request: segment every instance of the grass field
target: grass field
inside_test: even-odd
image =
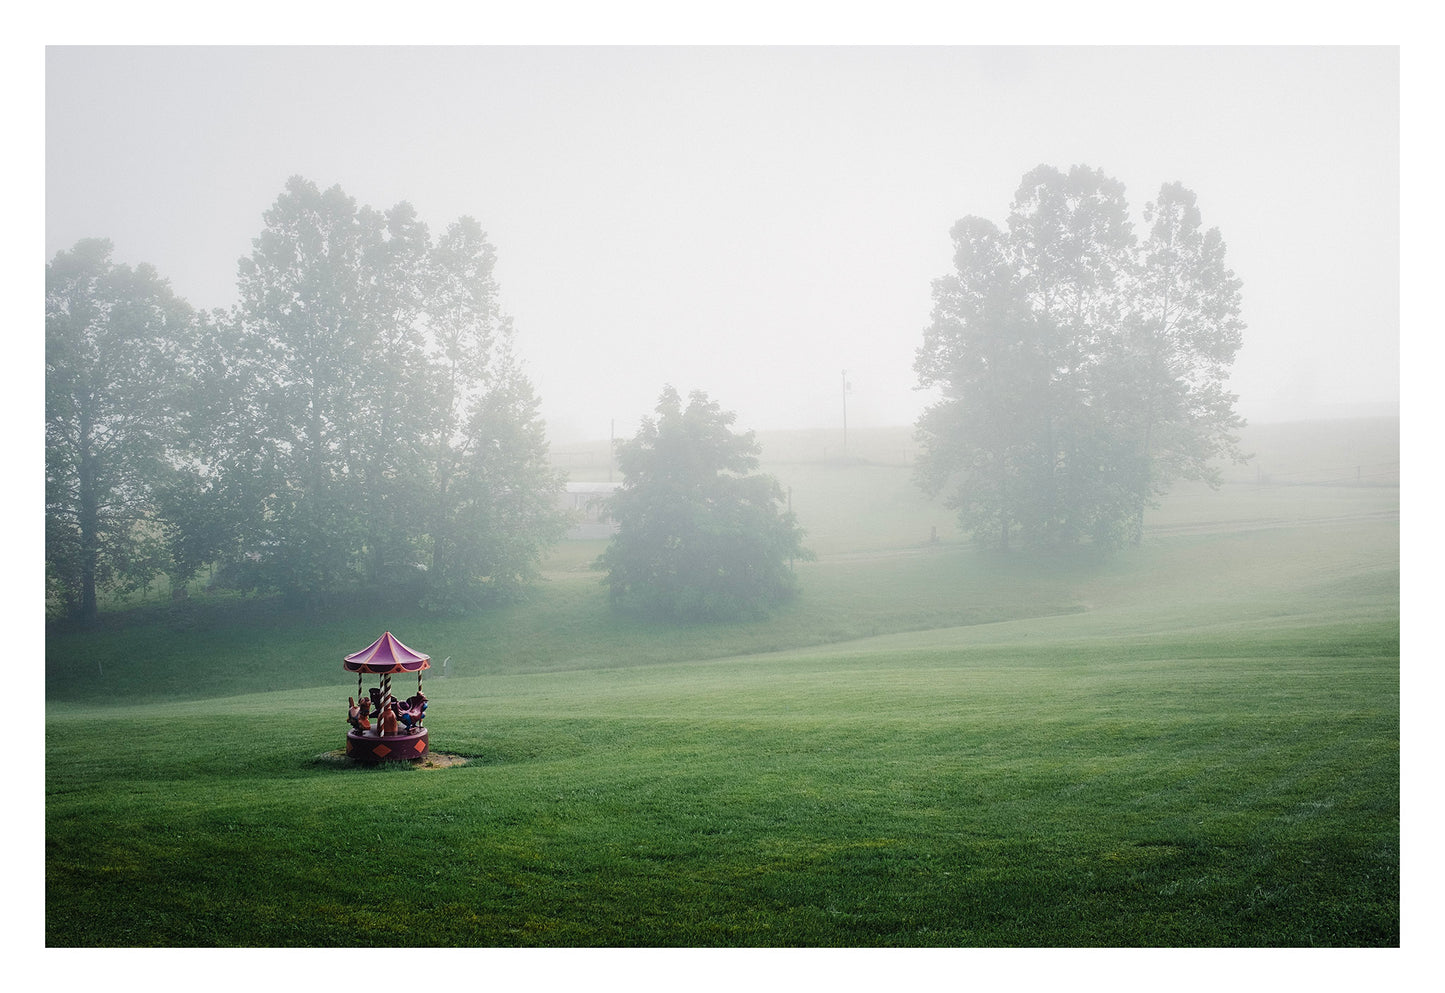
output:
[[[355,608],[318,616],[287,612],[266,601],[199,602],[132,613],[91,634],[53,632],[46,640],[45,937],[48,946],[1392,946],[1400,943],[1400,673],[1399,488],[1350,479],[1292,485],[1239,478],[1219,492],[1183,489],[1152,516],[1144,545],[1105,562],[1051,563],[986,555],[957,540],[948,513],[915,493],[900,462],[777,464],[820,559],[797,565],[804,596],[764,622],[657,629],[611,616],[592,560],[599,544],[562,544],[529,601],[464,621]],[[427,684],[433,747],[469,760],[445,769],[351,768],[327,755],[343,744],[349,680],[339,661],[386,629],[435,659]],[[1327,460],[1276,440],[1302,466]]]

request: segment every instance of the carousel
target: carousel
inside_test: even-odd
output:
[[[347,733],[346,756],[367,763],[421,759],[428,749],[428,732],[423,723],[428,701],[422,691],[422,672],[430,667],[429,656],[412,650],[387,631],[369,647],[344,657],[343,668],[358,677],[356,698],[350,698],[349,723],[352,729]],[[400,701],[392,694],[392,675],[417,674],[416,694]],[[363,681],[367,675],[379,676],[378,684],[364,693]]]

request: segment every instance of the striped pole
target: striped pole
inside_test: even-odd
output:
[[[385,712],[389,705],[391,698],[391,691],[390,684],[391,682],[390,673],[384,673],[382,679],[381,712],[378,718],[379,722],[378,729],[378,733],[381,734],[383,725],[380,723],[381,717]]]

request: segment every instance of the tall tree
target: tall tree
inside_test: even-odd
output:
[[[136,588],[150,580],[165,565],[154,501],[155,482],[165,473],[174,436],[179,384],[177,361],[191,331],[191,311],[149,265],[133,268],[113,263],[111,242],[92,238],[56,255],[46,267],[46,542],[47,590],[72,614],[89,623],[99,618],[98,589],[109,584],[120,590]]]
[[[947,502],[980,534],[1003,549],[1009,547],[1011,535],[1027,521],[1041,517],[1039,509],[1028,505],[1024,494],[1044,492],[1048,466],[1042,464],[1036,449],[1037,439],[1047,434],[1050,367],[1040,322],[1033,319],[1013,270],[1005,237],[991,221],[967,217],[953,226],[955,272],[934,282],[934,315],[915,365],[923,386],[941,386],[944,400],[927,408],[917,427],[925,449],[918,466],[918,479],[929,492],[939,492],[957,478]]]
[[[1142,247],[1134,236],[1122,185],[1098,171],[1077,165],[1067,173],[1043,165],[1025,176],[1012,205],[1006,233],[982,218],[966,218],[954,226],[954,272],[934,282],[934,312],[914,364],[922,387],[941,387],[942,398],[926,410],[917,427],[925,448],[918,479],[928,492],[946,492],[963,525],[985,542],[1007,548],[1013,536],[1044,547],[1088,541],[1110,548],[1138,531],[1144,509],[1180,474],[1207,479],[1210,460],[1233,450],[1234,398],[1222,388],[1240,339],[1239,283],[1223,264],[1223,244],[1216,231],[1202,233],[1192,194],[1171,183],[1145,211],[1151,234]]]
[[[239,316],[249,349],[260,354],[263,364],[251,367],[262,379],[263,438],[275,446],[280,477],[267,509],[268,534],[260,537],[254,553],[264,555],[276,585],[291,594],[336,587],[356,573],[362,539],[359,497],[348,456],[361,433],[357,403],[364,356],[376,333],[375,314],[367,309],[369,281],[361,262],[376,250],[378,226],[358,214],[356,203],[336,186],[323,192],[310,182],[294,176],[264,218],[266,226],[239,267]]]
[[[1048,544],[1072,543],[1085,536],[1096,536],[1112,517],[1117,494],[1112,474],[1096,468],[1108,457],[1098,422],[1106,384],[1100,380],[1100,362],[1117,347],[1126,308],[1124,292],[1130,273],[1135,243],[1123,186],[1100,171],[1076,165],[1067,173],[1042,165],[1025,176],[1009,213],[1009,240],[1017,278],[1037,327],[1042,333],[1051,369],[1042,396],[1043,436],[1037,452],[1042,460],[1037,519],[1030,524],[1033,538]]]
[[[546,467],[545,433],[531,388],[512,356],[512,328],[499,309],[493,271],[495,252],[478,224],[468,217],[452,224],[435,244],[409,203],[383,212],[358,204],[337,187],[324,191],[296,176],[265,216],[266,227],[241,265],[232,370],[250,385],[232,391],[238,404],[237,421],[255,425],[254,440],[231,449],[227,464],[260,472],[266,488],[257,511],[256,488],[236,483],[223,491],[248,523],[245,562],[255,560],[250,581],[301,595],[357,587],[414,589],[431,603],[456,607],[519,585],[564,526],[556,502],[559,478]],[[513,533],[479,535],[476,528],[512,528]]]
[[[434,410],[421,318],[430,235],[405,202],[384,213],[358,204],[337,186],[324,191],[295,176],[263,219],[267,225],[240,266],[239,299],[240,351],[255,385],[256,407],[263,419],[252,459],[274,459],[276,478],[265,508],[263,532],[252,542],[268,568],[267,581],[294,594],[360,585],[385,586],[415,576],[417,534],[424,528],[415,497],[424,487],[423,439]]]
[[[701,392],[692,393],[685,408],[676,390],[667,386],[659,400],[655,417],[645,419],[634,439],[617,444],[617,458],[625,481],[608,502],[608,512],[620,527],[598,562],[608,573],[606,580],[614,606],[673,619],[733,619],[762,613],[797,593],[789,561],[812,556],[801,544],[803,533],[792,513],[782,508],[783,493],[775,478],[755,473],[759,451],[753,433],[735,434],[730,427],[736,418]]]
[[[569,515],[559,507],[557,497],[565,483],[565,475],[548,464],[545,429],[532,388],[507,350],[497,355],[487,390],[476,397],[451,458],[448,489],[437,495],[441,511],[434,520],[433,541],[443,552],[428,575],[424,606],[446,612],[465,611],[487,602],[514,598],[537,575],[542,552],[563,537],[570,523]]]
[[[570,521],[555,499],[565,484],[564,474],[552,468],[538,400],[514,353],[514,326],[501,310],[494,272],[497,254],[479,223],[467,215],[449,225],[427,257],[424,312],[430,346],[430,391],[435,403],[425,442],[431,484],[425,505],[431,550],[425,604],[437,610],[467,610],[483,602],[515,596],[536,574],[543,550],[562,537]]]
[[[366,294],[361,321],[372,325],[371,340],[362,357],[353,403],[361,429],[352,436],[348,455],[363,502],[364,577],[368,585],[382,587],[411,580],[418,564],[417,535],[425,530],[424,502],[416,497],[430,488],[418,484],[426,479],[425,438],[436,409],[423,322],[430,235],[410,204],[400,203],[385,213],[361,210],[362,221],[376,229],[364,235],[368,256],[361,261]]]
[[[182,359],[186,374],[180,380],[175,418],[176,448],[158,482],[158,503],[170,554],[169,572],[172,585],[186,582],[205,566],[223,562],[234,572],[242,563],[255,574],[241,585],[262,585],[260,558],[243,556],[247,542],[264,533],[266,511],[272,495],[284,485],[279,474],[282,462],[277,441],[269,432],[264,406],[266,375],[265,356],[241,333],[236,315],[216,311],[197,314],[197,331]]]
[[[1147,473],[1147,496],[1157,496],[1178,479],[1202,480],[1218,486],[1220,457],[1238,458],[1237,433],[1243,422],[1234,411],[1234,397],[1226,389],[1228,372],[1242,343],[1244,324],[1240,317],[1242,283],[1225,262],[1225,245],[1218,228],[1204,229],[1195,194],[1176,182],[1163,184],[1157,198],[1145,206],[1144,217],[1150,229],[1142,253],[1133,311],[1129,325],[1127,380],[1140,386],[1130,397],[1135,418],[1134,443]],[[1134,539],[1138,539],[1142,526],[1142,506],[1134,522]]]
[[[463,547],[475,536],[461,520],[472,499],[465,483],[476,481],[475,449],[489,442],[470,420],[474,408],[497,378],[494,367],[499,350],[511,347],[511,326],[501,315],[494,273],[496,255],[479,223],[467,216],[449,225],[428,257],[425,315],[429,333],[431,371],[436,404],[426,443],[432,483],[427,529],[431,539],[428,583],[432,600],[441,603],[468,599],[474,574]]]

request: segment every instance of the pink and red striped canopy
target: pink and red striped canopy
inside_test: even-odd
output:
[[[350,672],[379,674],[409,672],[417,672],[429,668],[429,656],[415,651],[400,642],[388,631],[367,648],[344,657],[343,668]]]

